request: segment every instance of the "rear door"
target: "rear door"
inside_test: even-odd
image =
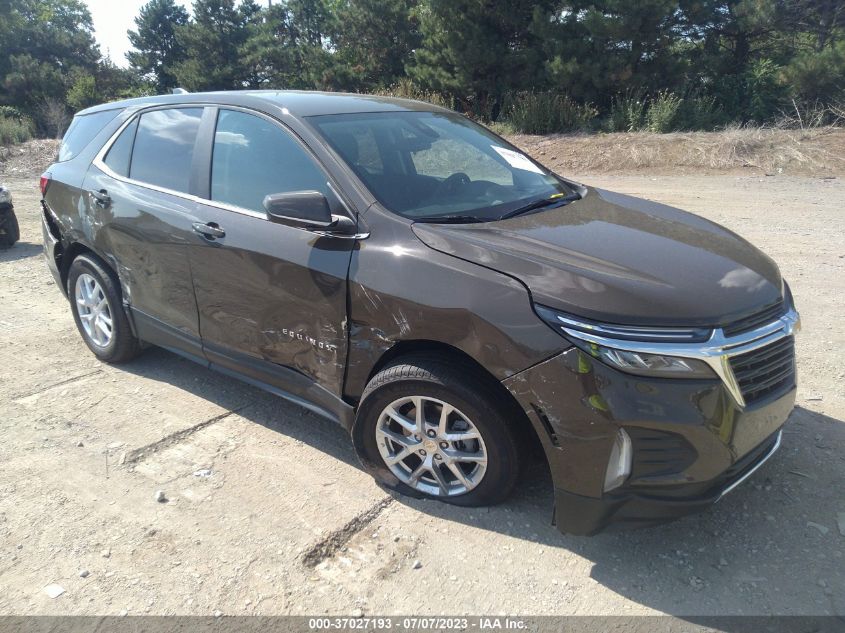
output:
[[[125,299],[130,305],[140,338],[169,348],[201,356],[196,299],[193,291],[188,249],[189,243],[199,239],[192,226],[197,220],[197,203],[191,194],[195,149],[203,108],[183,106],[146,111],[128,121],[111,145],[106,147],[95,160],[86,178],[85,187],[90,195],[93,221],[100,224],[101,248],[113,258],[120,277]]]
[[[267,194],[316,189],[336,201],[328,177],[310,152],[286,127],[264,115],[245,110],[221,108],[208,121],[209,182],[206,197],[198,212],[202,223],[218,228],[219,235],[209,234],[201,244],[191,249],[191,261],[204,349],[207,359],[220,366],[232,368],[313,402],[329,401],[341,393],[347,346],[347,277],[354,240],[320,235],[269,221],[261,203]]]

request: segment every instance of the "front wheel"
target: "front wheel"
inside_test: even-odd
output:
[[[68,294],[74,319],[83,340],[96,357],[105,362],[118,363],[130,360],[140,352],[139,342],[132,334],[128,319],[122,305],[117,281],[98,259],[87,255],[81,255],[73,260],[68,273]]]
[[[356,424],[356,445],[366,466],[381,482],[406,494],[428,497],[463,506],[492,505],[505,500],[513,489],[520,471],[520,451],[512,420],[508,420],[506,413],[512,409],[492,383],[474,368],[430,357],[408,358],[379,372],[369,383],[363,395]]]

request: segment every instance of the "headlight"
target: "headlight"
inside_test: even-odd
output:
[[[594,348],[601,359],[626,372],[641,375],[687,378],[711,378],[716,377],[708,365],[699,360],[663,355],[613,349],[590,344],[591,352]]]
[[[12,203],[12,196],[10,191],[4,187],[0,187],[0,204]]]
[[[672,378],[709,379],[717,377],[709,365],[698,359],[660,353],[658,348],[662,345],[667,347],[708,341],[712,332],[705,328],[656,328],[597,323],[537,305],[535,309],[540,317],[554,329],[587,353],[624,372],[637,375]],[[623,350],[614,346],[613,341],[618,341]]]

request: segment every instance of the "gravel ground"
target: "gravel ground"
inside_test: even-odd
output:
[[[839,361],[845,348],[845,230],[845,184],[842,180],[789,177],[689,176],[685,177],[587,176],[582,181],[680,206],[727,225],[767,251],[781,266],[792,285],[805,327],[798,344],[800,383],[797,406],[786,427],[783,449],[746,483],[706,513],[658,528],[580,538],[562,536],[550,525],[552,496],[548,479],[538,467],[526,479],[511,502],[494,508],[469,509],[387,496],[360,470],[344,431],[298,407],[154,348],[132,364],[114,368],[97,362],[79,340],[68,308],[41,259],[37,179],[10,179],[23,234],[20,244],[0,254],[0,588],[0,614],[353,614],[641,614],[845,614],[845,370]]]

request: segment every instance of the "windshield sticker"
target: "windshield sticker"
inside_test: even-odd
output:
[[[492,148],[514,168],[541,174],[545,173],[533,163],[524,155],[518,152],[497,146],[491,145]]]

